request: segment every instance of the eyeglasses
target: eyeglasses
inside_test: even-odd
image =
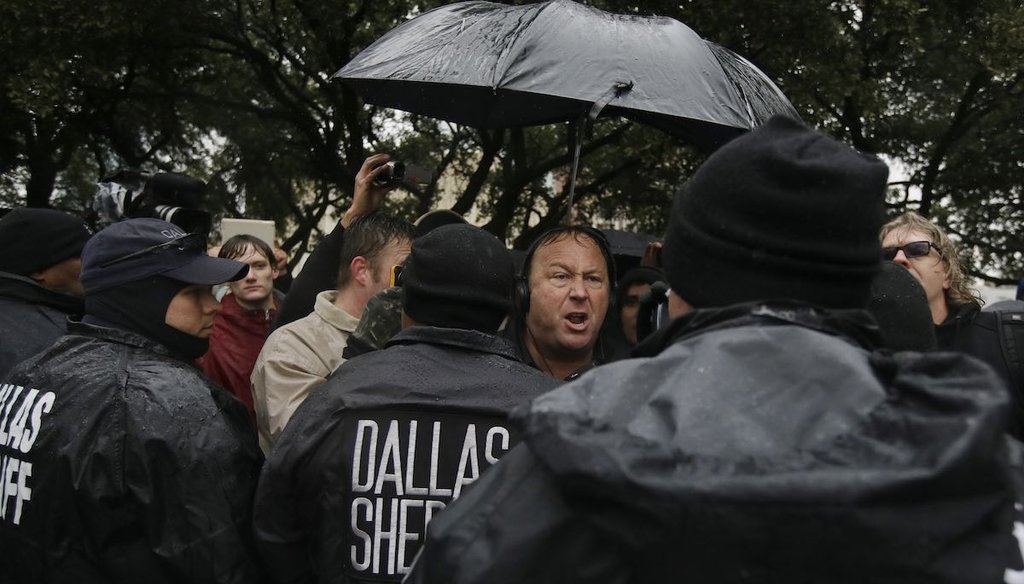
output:
[[[129,260],[144,256],[162,253],[168,250],[176,250],[180,252],[191,251],[200,251],[205,249],[205,239],[201,234],[193,233],[127,254],[123,256],[111,259],[99,265],[104,268]]]
[[[393,265],[390,274],[389,287],[402,286],[404,281],[403,275],[404,273],[404,265]]]
[[[933,247],[941,256],[941,250],[933,243],[929,241],[914,241],[901,246],[885,247],[882,248],[882,258],[886,261],[892,261],[899,251],[903,251],[906,258],[910,259],[923,257],[928,255]]]

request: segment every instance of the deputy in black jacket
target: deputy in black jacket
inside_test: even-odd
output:
[[[673,323],[638,348],[651,356],[605,365],[537,399],[512,415],[523,424],[524,440],[434,522],[407,583],[635,583],[685,581],[720,584],[799,582],[1001,584],[1006,568],[1020,569],[1020,553],[1012,534],[1014,501],[1004,439],[1008,400],[989,367],[965,355],[873,352],[881,337],[865,306],[871,281],[880,266],[878,239],[887,174],[885,164],[785,118],[776,118],[712,154],[676,197],[663,249]]]
[[[82,254],[86,317],[53,345],[0,379],[0,455],[4,472],[0,510],[0,580],[13,583],[249,583],[261,580],[252,552],[249,515],[261,458],[244,406],[224,390],[203,377],[191,362],[205,351],[219,305],[210,292],[210,285],[243,277],[248,267],[243,263],[206,256],[204,237],[185,234],[172,224],[154,219],[133,219],[107,227],[90,240]]]
[[[507,421],[507,412],[557,385],[557,381],[518,361],[510,343],[494,334],[508,311],[514,269],[508,251],[495,237],[470,225],[448,225],[415,240],[402,276],[404,330],[391,339],[385,349],[358,356],[339,367],[325,384],[310,394],[286,427],[261,476],[254,515],[256,536],[272,575],[277,582],[328,582],[399,581],[405,574],[423,540],[427,524],[519,440],[519,431]]]
[[[0,219],[0,375],[5,374],[16,365],[47,347],[66,332],[68,316],[81,316],[83,310],[82,289],[79,276],[81,251],[90,234],[81,220],[67,214],[51,209],[17,208]]]

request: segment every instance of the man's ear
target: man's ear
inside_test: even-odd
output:
[[[48,269],[46,270],[40,270],[31,273],[27,276],[38,284],[45,286],[47,283]]]
[[[694,307],[673,291],[670,289],[668,296],[668,311],[670,318],[674,319],[684,315],[694,310]]]
[[[350,263],[350,272],[352,281],[356,282],[363,286],[369,286],[372,282],[372,269],[367,259],[362,256],[355,256]]]

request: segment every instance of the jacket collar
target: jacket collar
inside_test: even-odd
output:
[[[420,343],[457,348],[472,351],[492,354],[515,361],[520,360],[513,346],[507,339],[495,335],[473,330],[416,325],[402,330],[388,341],[386,347],[403,344],[411,344]]]
[[[85,336],[111,342],[148,350],[179,360],[184,360],[161,344],[137,333],[114,327],[101,319],[87,315],[83,320],[79,321],[68,319],[68,334]]]
[[[510,343],[517,356],[518,360],[534,368],[544,372],[535,362],[526,345],[524,332],[526,325],[519,320],[513,319],[509,326],[498,334]],[[594,347],[592,361],[568,375],[561,381],[573,381],[591,369],[598,366],[614,360],[611,345],[605,337],[604,331],[598,333],[598,340]]]
[[[970,323],[977,315],[981,310],[980,305],[974,302],[970,302],[954,306],[950,309],[946,319],[941,323],[936,326],[938,331],[957,328],[963,324]]]
[[[715,330],[752,325],[763,326],[794,325],[845,338],[853,344],[869,349],[883,346],[881,332],[868,311],[859,309],[827,309],[789,300],[772,300],[740,304],[712,309],[698,309],[674,320],[665,328],[653,334],[637,346],[633,352],[633,357],[652,357],[677,341]]]
[[[52,290],[41,286],[31,279],[23,276],[5,272],[0,272],[0,297],[11,298],[33,304],[43,305],[68,314],[80,314],[84,312],[84,299]]]
[[[238,322],[248,321],[269,322],[273,320],[280,305],[275,295],[273,308],[267,309],[247,309],[241,306],[233,294],[225,294],[220,301],[222,308],[221,314],[226,320]]]
[[[319,293],[316,297],[314,308],[314,312],[329,324],[340,330],[351,334],[355,329],[359,322],[359,318],[351,315],[334,304],[336,298],[338,293],[336,290],[327,290]]]

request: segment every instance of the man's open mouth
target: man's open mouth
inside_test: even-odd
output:
[[[578,312],[573,312],[566,315],[565,319],[571,323],[577,325],[582,325],[586,323],[588,319],[588,315],[586,313]]]

